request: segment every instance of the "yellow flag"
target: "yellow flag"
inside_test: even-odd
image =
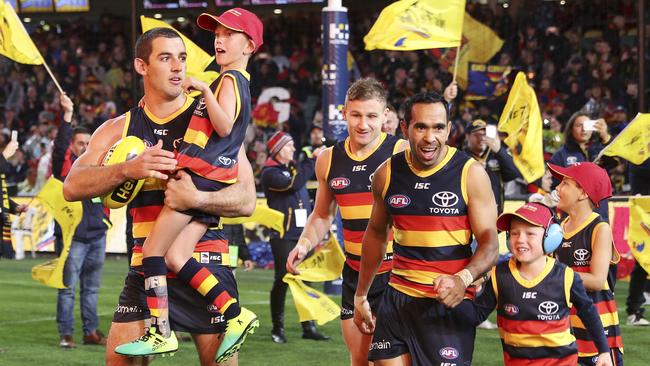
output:
[[[227,218],[223,217],[221,219],[221,223],[230,225],[247,223],[252,222],[263,225],[270,229],[277,231],[281,238],[284,234],[284,228],[283,224],[284,220],[284,214],[267,206],[266,201],[260,200],[258,199],[256,207],[252,215],[249,217]]]
[[[628,241],[633,255],[641,266],[647,271],[650,271],[650,196],[634,197],[629,199],[630,216],[628,234]]]
[[[509,148],[513,156],[513,161],[525,180],[530,183],[543,176],[545,168],[544,167],[542,131],[542,120],[535,92],[528,84],[524,72],[518,72],[498,124],[498,130],[507,133],[507,137],[504,141]]]
[[[650,114],[643,114],[639,113],[619,135],[608,145],[600,152],[599,157],[603,155],[610,156],[617,156],[638,165],[642,164],[646,159],[650,158]]]
[[[457,80],[460,86],[466,90],[467,84],[468,66],[470,62],[477,63],[486,63],[501,49],[503,42],[492,29],[476,20],[467,13],[465,13],[463,24],[463,42],[460,51],[457,74]]]
[[[192,41],[181,33],[177,31],[185,44],[187,55],[186,72],[188,76],[194,77],[204,82],[209,85],[220,75],[214,71],[204,71],[214,60],[214,56],[211,56]],[[160,27],[175,29],[163,21],[143,16],[141,18],[142,31],[145,32],[153,28]]]
[[[63,248],[59,258],[37,265],[32,268],[32,278],[48,286],[60,289],[65,288],[63,281],[63,271],[70,248],[71,242],[77,226],[81,220],[83,213],[82,202],[67,202],[63,196],[63,183],[55,178],[50,178],[41,190],[36,197],[53,217],[61,227],[63,239]]]
[[[400,0],[383,9],[377,20],[369,32],[364,38],[366,50],[380,49],[391,50],[416,50],[458,46],[460,44],[465,0]]]
[[[19,19],[12,6],[3,0],[0,0],[0,15],[3,19],[0,19],[0,54],[1,54],[19,63],[35,65],[40,65],[44,63],[43,58]]]
[[[289,285],[299,317],[300,321],[314,320],[320,325],[324,324],[338,317],[340,313],[340,307],[325,295],[318,291],[304,284],[303,281],[308,281],[319,282],[338,279],[342,271],[345,257],[333,234],[330,233],[330,237],[326,244],[321,247],[317,251],[298,266],[300,275],[286,274],[283,280]]]

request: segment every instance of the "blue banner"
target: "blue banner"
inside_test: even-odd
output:
[[[343,109],[349,81],[348,54],[349,29],[347,11],[331,11],[325,8],[323,12],[323,36],[322,40],[323,50],[323,58],[322,81],[323,88],[322,105],[325,138],[332,140],[343,140],[347,135],[347,124],[343,117]]]

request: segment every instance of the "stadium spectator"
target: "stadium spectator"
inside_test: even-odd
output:
[[[80,303],[83,331],[83,344],[106,345],[106,338],[99,329],[99,317],[97,313],[97,303],[101,281],[101,275],[105,257],[106,233],[109,223],[104,211],[105,210],[99,198],[82,200],[83,210],[81,221],[77,227],[71,242],[63,273],[63,282],[66,287],[58,290],[57,305],[57,320],[60,339],[59,346],[63,348],[72,348],[76,346],[73,337],[75,293],[77,284],[80,284]],[[62,181],[66,178],[71,166],[78,157],[85,152],[90,139],[90,131],[82,127],[72,128],[73,103],[65,94],[60,97],[64,111],[63,122],[60,126],[54,145],[52,156],[52,173],[54,177]],[[61,228],[57,223],[55,231],[57,253],[61,253],[64,248]]]

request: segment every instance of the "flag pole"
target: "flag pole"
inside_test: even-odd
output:
[[[65,93],[56,79],[40,51],[37,47],[36,48],[43,63],[42,63],[48,73],[56,86],[60,93],[65,94]],[[30,38],[29,34],[26,29],[22,21],[22,20],[16,16],[18,21],[18,23],[20,23],[25,34]],[[33,39],[32,42],[33,44]]]
[[[461,45],[459,42],[459,44],[457,47],[455,58],[453,76],[452,83],[456,82],[457,70],[459,59]]]
[[[44,58],[43,59],[43,65],[53,81],[55,85],[61,94],[65,94],[65,93],[55,77],[49,67]]]

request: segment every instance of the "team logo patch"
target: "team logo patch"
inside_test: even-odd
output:
[[[433,203],[438,206],[444,208],[448,208],[454,206],[458,203],[459,199],[455,193],[448,191],[442,191],[434,194],[432,198]]]
[[[510,304],[505,304],[503,308],[505,312],[509,315],[513,316],[519,313],[519,309],[516,305]]]
[[[445,347],[439,350],[439,352],[440,356],[444,358],[444,359],[451,360],[458,358],[459,354],[458,350],[452,347]]]
[[[393,195],[388,198],[388,203],[391,207],[398,208],[402,208],[407,206],[410,204],[411,200],[408,196],[400,194],[395,194],[397,195]]]
[[[559,308],[559,306],[556,302],[550,301],[543,301],[538,307],[538,311],[543,314],[546,315],[552,315],[558,312]]]
[[[577,249],[574,253],[574,258],[579,261],[584,261],[590,258],[590,254],[588,250],[586,249]]]
[[[349,186],[351,181],[347,178],[343,177],[338,177],[332,179],[329,184],[332,189],[343,189]]]
[[[235,160],[228,157],[223,156],[219,156],[218,159],[221,164],[225,166],[230,166],[230,165],[235,163]]]

